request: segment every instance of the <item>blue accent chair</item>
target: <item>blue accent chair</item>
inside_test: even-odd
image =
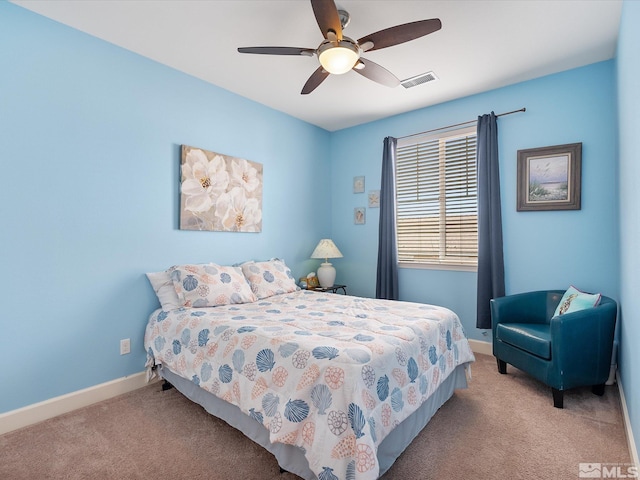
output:
[[[595,307],[553,317],[556,308],[564,294],[564,290],[546,290],[511,295],[490,300],[493,338],[493,353],[497,360],[499,374],[507,374],[506,365],[510,364],[551,387],[555,408],[563,408],[563,394],[565,390],[582,386],[591,386],[594,394],[603,396],[605,383],[609,377],[618,304],[611,298],[602,296],[599,304]]]

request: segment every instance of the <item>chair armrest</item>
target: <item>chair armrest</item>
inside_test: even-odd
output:
[[[554,317],[550,321],[552,345],[552,358],[558,372],[563,372],[568,382],[572,379],[591,377],[598,378],[603,378],[602,383],[608,377],[612,352],[617,311],[617,305],[614,301],[595,307]]]

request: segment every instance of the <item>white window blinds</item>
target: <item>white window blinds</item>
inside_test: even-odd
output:
[[[397,146],[396,181],[396,209],[398,260],[401,265],[464,266],[477,267],[477,187],[476,164],[476,128],[472,127],[443,133],[400,139]]]

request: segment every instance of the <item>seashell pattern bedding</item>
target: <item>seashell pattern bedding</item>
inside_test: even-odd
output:
[[[423,304],[372,299],[301,290],[245,304],[202,308],[181,308],[169,311],[157,310],[150,316],[145,335],[149,368],[161,364],[216,396],[239,407],[242,411],[269,430],[271,441],[294,445],[302,449],[312,471],[322,480],[373,479],[378,477],[377,447],[389,432],[418,408],[458,366],[475,361],[457,314],[445,308]]]

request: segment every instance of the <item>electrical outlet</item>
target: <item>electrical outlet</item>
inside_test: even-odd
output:
[[[128,338],[120,340],[120,355],[130,354],[130,339]]]

